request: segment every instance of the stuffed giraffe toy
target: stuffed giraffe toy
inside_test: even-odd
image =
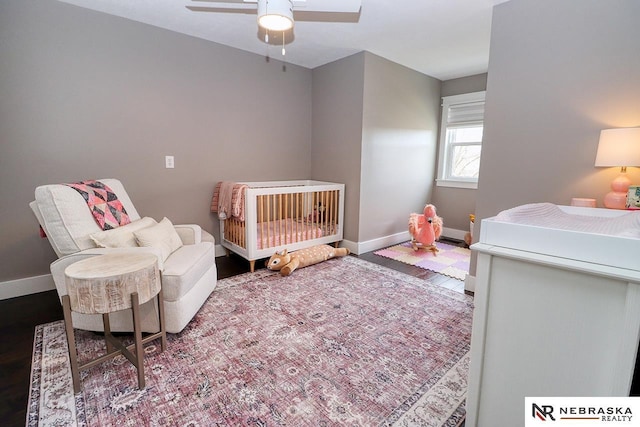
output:
[[[277,252],[268,260],[267,267],[269,270],[280,271],[281,276],[289,276],[295,269],[313,265],[337,256],[344,256],[349,255],[350,251],[346,248],[337,248],[327,245],[318,245],[312,247],[299,250],[289,253],[286,249],[281,252]]]

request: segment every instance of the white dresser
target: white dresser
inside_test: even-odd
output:
[[[511,426],[524,425],[524,397],[529,396],[625,396],[629,394],[640,336],[640,237],[640,212],[630,213],[625,211],[546,205],[544,210],[562,214],[550,216],[547,227],[544,215],[503,215],[483,220],[479,242],[471,247],[478,255],[466,426],[490,427],[498,425]],[[613,225],[600,227],[600,223]]]

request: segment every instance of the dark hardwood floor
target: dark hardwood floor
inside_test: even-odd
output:
[[[35,326],[41,324],[63,319],[62,309],[56,291],[44,292],[0,301],[0,427],[25,426],[30,379],[31,359]],[[376,255],[371,252],[357,256],[362,259],[378,264],[418,277],[428,279],[433,283],[460,292],[464,292],[464,282]],[[249,262],[238,256],[233,254],[228,257],[220,257],[216,259],[219,280],[249,271]],[[463,242],[446,240],[446,242],[464,246]],[[264,262],[256,262],[256,268],[264,268]]]

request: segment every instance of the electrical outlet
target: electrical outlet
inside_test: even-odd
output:
[[[165,168],[173,168],[175,167],[174,162],[174,156],[165,156]]]

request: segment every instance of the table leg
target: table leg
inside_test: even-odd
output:
[[[69,353],[72,377],[73,383],[74,393],[80,392],[81,390],[79,370],[73,325],[70,304],[70,299],[68,295],[64,295],[62,298],[63,312]]]
[[[138,376],[139,389],[143,390],[145,386],[144,369],[144,351],[143,349],[140,316],[139,311],[139,300],[137,292],[131,293],[134,330],[136,359],[137,365],[136,365]]]
[[[164,304],[162,288],[160,290],[157,296],[158,300],[159,322],[161,337],[161,351],[165,351],[167,346],[166,328],[164,310]]]
[[[113,338],[110,328],[110,321],[109,314],[107,313],[103,313],[102,318],[103,316],[103,322],[106,346],[107,354],[109,354],[115,351],[116,351],[116,349],[113,345],[111,341]]]

